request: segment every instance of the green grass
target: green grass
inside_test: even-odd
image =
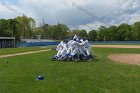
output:
[[[131,65],[114,62],[113,62],[107,58],[107,55],[111,54],[120,53],[136,53],[136,54],[140,53],[140,49],[125,49],[103,48],[95,48],[94,47],[93,52],[96,57],[94,61],[92,62],[76,62],[78,63],[72,62],[53,62],[49,59],[57,52],[53,51],[40,53],[33,54],[7,58],[0,59],[0,93],[140,93],[140,66],[135,65]],[[42,75],[46,78],[42,81],[37,81],[35,80],[38,75]],[[9,63],[7,64],[6,62],[8,59]]]
[[[26,47],[16,48],[1,48],[0,51],[0,55],[12,54],[17,53],[27,52],[39,50],[42,50],[50,48],[50,46],[49,47],[28,47],[24,48]],[[51,47],[55,47],[53,46],[51,46]]]

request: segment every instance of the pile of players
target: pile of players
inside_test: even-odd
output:
[[[91,61],[93,58],[91,53],[91,49],[90,45],[88,41],[85,37],[81,39],[80,39],[75,35],[73,38],[73,40],[69,40],[61,41],[60,44],[59,43],[56,49],[58,51],[57,54],[51,59],[54,61],[58,60],[59,61],[77,61],[84,60]]]

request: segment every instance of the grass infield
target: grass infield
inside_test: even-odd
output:
[[[121,53],[133,53],[138,54],[140,53],[140,49],[124,49],[118,48],[120,49],[114,48],[94,48],[92,52],[93,52],[96,57],[95,57],[94,61],[90,62],[53,62],[50,60],[52,56],[56,54],[56,51],[51,51],[45,52],[26,55],[19,56],[7,58],[1,58],[0,61],[0,93],[140,93],[140,66],[135,65],[131,65],[113,62],[106,57],[110,54]],[[30,48],[0,49],[0,55],[7,54],[24,52],[37,50],[41,50],[43,48],[35,47],[34,48]],[[40,75],[42,75],[46,78],[42,81],[36,81],[36,77]]]

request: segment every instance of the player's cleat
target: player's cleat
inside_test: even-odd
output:
[[[55,61],[59,58],[57,56],[53,56],[52,59],[52,61]]]
[[[77,59],[73,60],[76,62],[79,60]]]
[[[56,50],[56,48],[52,48],[52,50]]]
[[[91,60],[92,62],[92,59],[88,59],[90,60],[86,60],[90,62]]]

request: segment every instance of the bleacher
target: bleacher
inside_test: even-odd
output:
[[[0,48],[11,48],[15,47],[15,37],[0,37]]]

